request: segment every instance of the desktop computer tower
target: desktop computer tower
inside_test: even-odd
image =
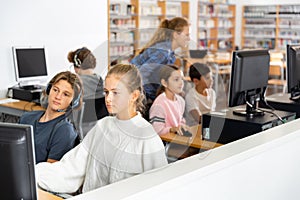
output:
[[[43,89],[44,88],[34,89],[24,89],[19,87],[15,87],[13,88],[12,89],[12,98],[17,99],[23,100],[31,102],[32,101],[38,101],[40,99],[41,93]]]
[[[233,110],[241,107],[239,106],[230,108],[224,112],[212,112],[202,115],[202,137],[206,140],[223,144],[229,143],[234,141],[254,134],[268,129],[274,127],[283,123],[275,114],[264,112],[264,115],[251,118],[246,116],[241,116],[233,114]],[[283,121],[287,122],[296,119],[296,114],[292,112],[280,111],[276,110],[275,113],[282,118]]]
[[[281,110],[291,112],[296,112],[296,118],[299,118],[300,116],[300,101],[298,102],[294,101],[290,99],[291,94],[289,93],[277,93],[266,97],[266,100],[268,104],[272,107],[277,110]],[[268,108],[267,105],[260,105],[267,108]]]

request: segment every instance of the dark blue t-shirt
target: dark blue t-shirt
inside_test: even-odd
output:
[[[23,114],[20,119],[20,124],[28,124],[33,126],[36,163],[47,161],[49,159],[60,160],[64,154],[74,147],[75,140],[77,136],[77,133],[72,124],[67,120],[65,115],[62,115],[54,119],[47,122],[39,122],[39,120],[44,113],[44,111],[34,111],[28,112]],[[51,139],[49,138],[52,133]]]

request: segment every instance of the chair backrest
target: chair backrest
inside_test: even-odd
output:
[[[77,131],[78,135],[79,142],[83,140],[84,135],[83,131],[82,126],[83,115],[85,107],[85,102],[83,102],[81,107],[80,109],[76,109],[72,111],[71,115],[68,117],[71,121],[75,127]],[[78,143],[78,141],[75,142]]]
[[[84,100],[85,104],[82,121],[85,122],[91,122],[96,121],[106,116],[108,116],[108,112],[105,103],[105,98],[103,97],[104,98],[92,99],[86,99]]]
[[[281,71],[281,67],[277,65],[270,65],[269,72],[269,76],[273,76],[272,77],[274,76],[279,77],[283,74],[281,74],[282,72]]]

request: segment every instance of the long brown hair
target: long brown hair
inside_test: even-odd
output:
[[[184,27],[189,26],[189,24],[188,20],[182,17],[176,17],[170,20],[166,19],[165,19],[161,22],[159,27],[156,31],[153,36],[150,40],[142,49],[139,53],[140,54],[146,49],[150,47],[159,42],[165,41],[168,40],[172,41],[173,39],[173,32],[175,31],[179,33],[180,33],[183,31]]]

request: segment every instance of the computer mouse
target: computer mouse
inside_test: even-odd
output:
[[[184,130],[182,127],[181,130],[183,134],[183,136],[188,137],[192,137],[192,133],[187,130]]]

